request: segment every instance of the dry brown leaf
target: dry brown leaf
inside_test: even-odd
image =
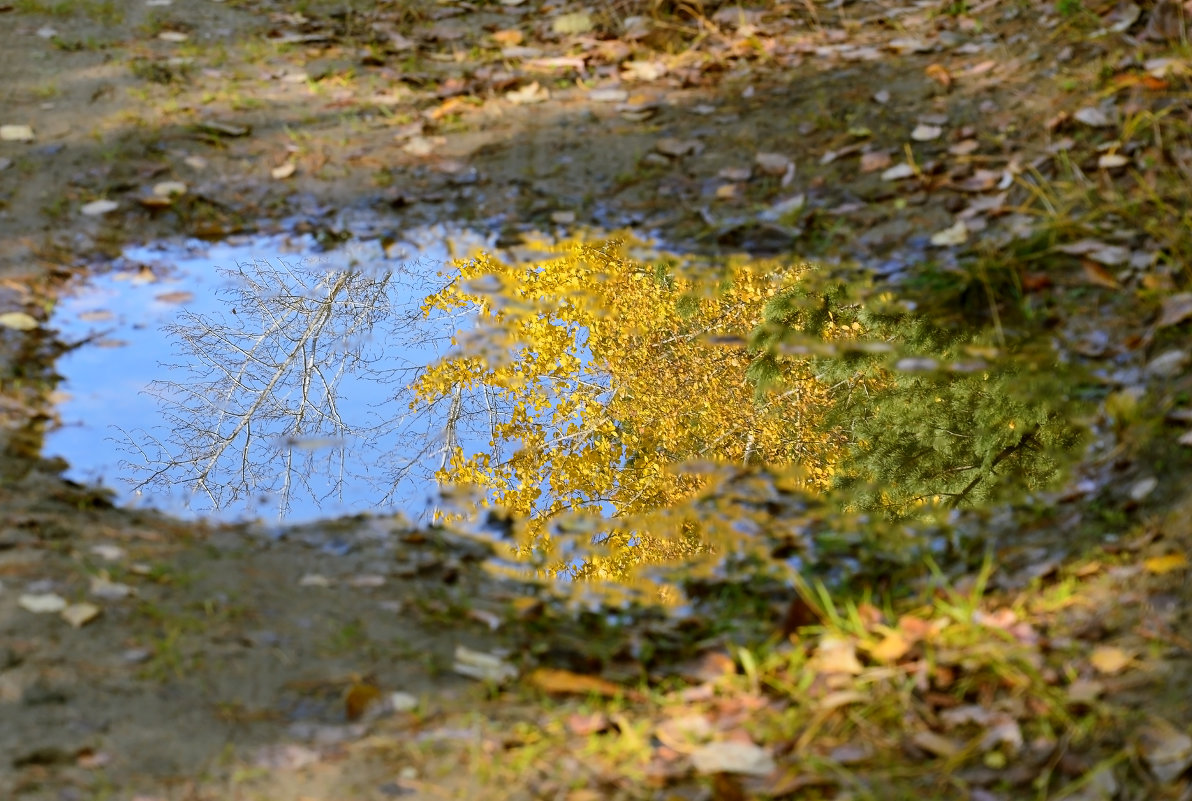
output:
[[[521,44],[524,39],[524,35],[520,30],[514,29],[504,29],[496,31],[491,34],[492,39],[499,45],[503,47],[515,46]]]
[[[1082,259],[1082,266],[1085,278],[1089,283],[1111,289],[1118,289],[1120,286],[1116,279],[1101,265],[1090,259]]]
[[[602,712],[594,712],[589,714],[575,713],[567,717],[566,723],[568,730],[573,734],[579,736],[586,736],[608,730],[610,723],[608,716]]]
[[[888,168],[892,162],[892,158],[889,153],[882,151],[872,151],[861,155],[860,162],[860,171],[863,173],[869,173]]]
[[[940,623],[909,616],[902,616],[898,622],[898,627],[903,636],[910,644],[933,637],[942,627]]]
[[[347,719],[353,721],[358,720],[366,712],[368,708],[381,699],[382,695],[381,689],[371,682],[363,680],[355,680],[346,691],[344,696],[345,712]]]
[[[614,697],[620,695],[631,695],[631,691],[617,684],[599,677],[580,674],[561,669],[539,668],[527,674],[526,682],[549,694],[564,694],[587,695],[594,694],[606,697]]]
[[[936,81],[946,88],[950,87],[953,82],[952,76],[948,69],[942,65],[937,63],[933,63],[926,68],[925,72],[926,76]]]

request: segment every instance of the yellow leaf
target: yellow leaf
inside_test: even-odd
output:
[[[1090,662],[1097,671],[1106,675],[1114,675],[1122,671],[1133,662],[1134,658],[1132,654],[1120,648],[1113,646],[1097,646],[1090,655]]]
[[[626,688],[599,677],[583,675],[560,669],[539,668],[531,672],[526,678],[527,682],[549,694],[567,694],[588,695],[593,694],[608,697],[631,694]]]
[[[910,644],[899,632],[895,631],[889,634],[880,642],[869,650],[871,655],[880,662],[889,664],[895,662],[905,655],[910,650]]]
[[[1188,561],[1186,555],[1182,553],[1172,553],[1164,555],[1148,558],[1143,563],[1146,570],[1153,574],[1160,575],[1177,570],[1183,569],[1187,567]]]

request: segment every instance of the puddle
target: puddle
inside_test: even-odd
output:
[[[61,301],[54,323],[66,341],[86,341],[58,362],[70,399],[59,407],[63,427],[50,437],[45,452],[67,458],[73,478],[111,486],[124,502],[225,519],[256,517],[293,522],[358,512],[395,513],[481,527],[488,538],[508,538],[541,574],[630,585],[642,567],[702,564],[695,574],[716,578],[758,561],[835,580],[915,562],[928,553],[941,561],[981,553],[961,541],[991,530],[957,516],[1055,487],[1081,446],[1072,382],[1056,353],[1024,324],[1030,312],[984,288],[978,305],[956,268],[899,271],[897,285],[873,281],[885,273],[741,257],[711,260],[662,254],[631,243],[563,242],[527,261],[478,258],[450,265],[446,235],[438,230],[401,245],[358,240],[322,253],[308,236],[129,251],[123,262]],[[453,234],[453,252],[473,252],[485,242]],[[923,290],[947,316],[929,317],[914,293]],[[438,478],[463,489],[440,494]]]
[[[322,253],[311,236],[278,236],[210,245],[199,243],[131,249],[112,271],[93,278],[61,300],[52,323],[64,341],[83,343],[57,362],[67,399],[57,408],[63,425],[49,436],[44,452],[67,458],[70,477],[112,488],[123,503],[221,519],[260,518],[297,522],[330,515],[400,510],[424,518],[436,500],[434,472],[443,461],[445,405],[411,412],[407,387],[411,377],[444,354],[467,313],[423,315],[421,304],[448,279],[440,275],[453,253],[486,244],[477,236],[434,229],[411,234],[406,242],[357,241]]]

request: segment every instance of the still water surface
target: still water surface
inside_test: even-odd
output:
[[[633,242],[570,242],[528,260],[484,256],[492,243],[436,229],[397,243],[357,239],[325,252],[303,235],[139,249],[62,301],[53,320],[67,342],[86,342],[59,361],[67,399],[45,452],[67,458],[74,478],[105,483],[125,502],[226,519],[256,517],[293,522],[346,513],[399,511],[419,519],[500,509],[500,530],[545,572],[623,580],[644,564],[780,564],[848,571],[873,563],[879,571],[958,545],[949,529],[956,514],[1055,486],[1079,445],[1070,381],[1054,352],[1032,332],[1025,300],[951,269],[907,274],[885,284],[854,268],[834,271],[788,260],[691,259],[639,249]]]
[[[420,306],[446,279],[440,275],[451,256],[486,244],[474,235],[432,229],[388,247],[373,239],[322,252],[310,236],[256,238],[210,245],[197,242],[130,249],[116,269],[76,288],[58,307],[53,323],[66,342],[87,341],[58,361],[68,399],[58,407],[63,425],[48,438],[46,454],[65,456],[75,479],[103,483],[125,502],[226,519],[260,517],[300,521],[331,514],[399,509],[424,516],[435,500],[434,471],[442,462],[444,432],[435,408],[411,412],[406,387],[413,374],[449,351],[451,334],[467,324],[467,312],[424,316]]]

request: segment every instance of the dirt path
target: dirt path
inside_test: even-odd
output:
[[[616,2],[583,9],[564,3],[146,3],[111,0],[0,3],[0,312],[23,311],[43,322],[61,281],[103,267],[127,243],[278,228],[340,238],[343,210],[380,212],[396,230],[445,220],[499,231],[505,246],[537,232],[633,227],[699,252],[793,253],[806,258],[855,258],[892,281],[919,261],[1008,275],[1051,323],[1062,350],[1106,378],[1111,404],[1146,397],[1134,419],[1111,408],[1096,424],[1109,453],[1094,454],[1084,472],[1132,532],[1123,560],[1155,558],[1187,546],[1190,532],[1172,515],[1186,490],[1181,470],[1150,469],[1154,430],[1189,388],[1186,370],[1153,372],[1156,357],[1180,342],[1153,314],[1188,279],[1192,96],[1170,9],[1022,2],[729,6]],[[0,470],[0,796],[23,799],[473,797],[493,754],[553,753],[524,731],[531,720],[569,749],[610,731],[631,732],[639,718],[551,729],[537,705],[495,704],[451,670],[457,646],[526,656],[515,622],[518,593],[481,574],[465,541],[436,542],[385,519],[332,523],[284,533],[203,527],[112,509],[38,459],[57,345],[46,332],[1,328],[5,455]],[[1181,726],[1189,720],[1187,584],[1173,572],[1114,573],[1092,559],[1055,569],[1075,583],[1090,577],[1084,616],[1053,625],[1081,642],[1134,578],[1140,582],[1104,641],[1148,665],[1110,693]],[[509,797],[646,797],[675,777],[659,749],[640,782],[630,770],[571,788],[556,776],[513,786],[514,767],[491,773]],[[1122,733],[1084,750],[1080,763],[1051,765],[1089,799],[1120,797],[1087,779],[1129,739]],[[100,616],[78,629],[29,605],[94,604]],[[717,782],[700,797],[780,796],[802,784],[742,788]],[[415,696],[417,709],[374,717],[395,691]],[[1159,482],[1144,505],[1130,494],[1152,472]],[[975,780],[960,798],[999,798]],[[1038,628],[1052,610],[1018,611]],[[671,714],[661,701],[640,718]]]

